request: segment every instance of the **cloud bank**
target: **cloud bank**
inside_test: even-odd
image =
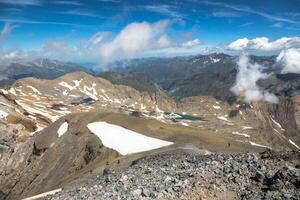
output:
[[[119,58],[131,57],[132,56],[144,52],[148,50],[165,48],[170,46],[171,42],[168,37],[165,33],[166,28],[170,25],[170,20],[161,20],[152,24],[147,22],[137,23],[132,23],[128,25],[115,36],[111,41],[104,44],[100,47],[100,54],[103,62],[107,62]]]
[[[300,73],[300,48],[292,48],[284,50],[278,55],[277,60],[278,62],[282,64],[283,67],[281,73],[285,74],[288,73]]]
[[[275,95],[264,90],[257,85],[257,81],[260,79],[264,79],[268,78],[270,74],[264,73],[262,72],[264,67],[256,63],[250,63],[249,58],[246,54],[242,54],[240,57],[238,63],[237,61],[238,67],[238,72],[236,77],[236,81],[234,85],[231,89],[232,92],[239,96],[243,96],[245,101],[249,103],[255,101],[265,101],[273,103],[277,103],[278,99]]]
[[[239,51],[244,50],[248,50],[267,51],[272,51],[281,50],[287,48],[296,47],[300,47],[300,37],[283,37],[279,39],[272,41],[269,40],[269,38],[263,37],[260,37],[252,39],[245,38],[241,38],[234,41],[228,45],[228,49],[231,50]]]
[[[192,48],[193,47],[201,44],[200,40],[196,38],[196,39],[188,41],[183,43],[182,46],[188,48]]]

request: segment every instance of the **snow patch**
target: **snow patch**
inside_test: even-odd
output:
[[[249,142],[252,146],[256,146],[265,148],[272,149],[270,147],[263,145],[255,143],[256,142],[249,141]]]
[[[67,96],[68,94],[67,90],[64,90],[63,93],[63,95]]]
[[[160,110],[158,106],[156,104],[156,112],[159,113],[164,113],[164,111]]]
[[[68,123],[66,122],[64,122],[59,128],[57,132],[58,133],[58,137],[60,137],[67,132],[68,128]]]
[[[76,88],[76,85],[75,87],[68,84],[69,83],[63,82],[61,82],[58,84],[69,89],[70,90],[72,90]]]
[[[289,138],[289,142],[293,145],[298,149],[300,149],[300,147],[295,143],[291,140]]]
[[[9,92],[3,89],[1,89],[1,92],[5,95],[9,94],[7,93]]]
[[[70,94],[69,97],[73,97],[78,98],[81,96],[77,95]]]
[[[6,118],[8,114],[9,113],[7,113],[4,111],[0,110],[0,118]]]
[[[217,118],[224,121],[228,122],[232,122],[229,120],[224,116],[218,116]]]
[[[54,190],[43,193],[30,197],[23,199],[24,200],[33,200],[38,199],[44,197],[46,197],[48,195],[52,195],[58,192],[62,191],[62,189],[60,188],[55,190]]]
[[[82,80],[82,79],[78,80],[73,80],[73,81],[75,85],[75,87],[79,87]]]
[[[16,92],[14,88],[10,88],[9,92],[14,95],[17,96]]]
[[[190,125],[184,122],[180,122],[181,124],[181,125],[185,126],[189,126]]]
[[[100,137],[99,138],[105,146],[113,149],[119,152],[120,154],[125,155],[140,152],[147,151],[159,148],[173,144],[174,143],[150,137],[141,134],[127,129],[117,125],[111,124],[104,122],[95,122],[87,125],[88,129],[97,136]]]
[[[217,105],[213,105],[213,108],[216,109],[221,109],[221,107]]]
[[[246,130],[253,129],[253,127],[247,126],[242,126],[242,130]]]
[[[243,136],[249,138],[250,136],[248,134],[236,132],[232,132],[233,135],[238,135]]]
[[[85,85],[82,91],[81,89],[81,93],[82,92],[88,96],[95,100],[98,100],[97,94],[98,96],[98,94],[95,88],[96,85],[94,83],[91,88]]]
[[[282,131],[284,131],[286,130],[282,128],[281,124],[276,121],[271,117],[272,122],[278,126]]]

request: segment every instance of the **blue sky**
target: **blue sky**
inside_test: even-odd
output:
[[[227,45],[240,38],[246,38],[250,39],[265,37],[272,41],[285,37],[298,37],[300,32],[300,0],[264,0],[240,1],[182,0],[166,1],[134,0],[130,1],[114,0],[16,0],[0,0],[0,25],[2,29],[0,41],[0,47],[2,51],[16,50],[25,52],[30,51],[47,52],[46,56],[54,56],[59,59],[67,58],[70,60],[75,59],[68,54],[80,54],[82,60],[98,60],[97,55],[102,53],[104,47],[109,47],[112,53],[123,56],[146,55],[167,54],[176,50],[177,54],[202,53],[204,48]],[[137,48],[127,55],[127,47],[115,43],[123,43],[122,39],[116,39],[120,33],[130,24],[135,23],[141,25],[133,28],[129,34],[138,29],[151,27],[164,20],[168,23],[160,23],[155,30],[149,30],[151,35],[146,42],[142,41],[143,48]],[[96,34],[104,38],[95,45],[88,44]],[[192,49],[182,45],[190,41],[195,41],[196,48]],[[56,48],[60,48],[70,53],[64,52],[60,55],[53,55]],[[154,42],[158,43],[150,47],[145,47]],[[114,45],[105,45],[115,40]],[[131,36],[137,40],[140,36]],[[84,52],[79,52],[81,48],[85,49]],[[99,59],[103,59],[103,56],[99,55]],[[144,22],[148,24],[140,24]]]

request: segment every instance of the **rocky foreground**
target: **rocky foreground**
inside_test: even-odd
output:
[[[61,191],[51,196],[44,197],[41,199],[150,199],[300,199],[300,152],[275,153],[268,151],[258,154],[217,154],[203,155],[187,152],[166,153],[162,155],[155,155],[134,161],[130,167],[123,171],[116,171],[106,168],[103,176],[98,176],[83,184],[79,185],[66,187]]]

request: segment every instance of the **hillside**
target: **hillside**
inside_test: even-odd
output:
[[[54,79],[67,73],[72,72],[78,71],[82,71],[93,74],[93,71],[80,65],[73,63],[68,62],[64,62],[56,60],[43,58],[38,59],[14,59],[0,62],[0,87],[2,86],[9,85],[15,82],[16,80],[28,77],[34,77],[44,79]]]
[[[225,100],[234,96],[230,91],[230,89],[234,83],[237,72],[237,67],[236,65],[237,57],[224,54],[215,54],[184,57],[166,58],[155,58],[135,59],[128,61],[114,63],[110,66],[111,72],[100,73],[100,76],[104,77],[111,81],[118,80],[123,84],[132,86],[133,87],[140,87],[139,82],[131,80],[139,80],[141,79],[147,82],[147,88],[149,88],[153,85],[157,86],[163,90],[174,99],[179,100],[185,97],[194,96],[213,96]],[[251,61],[264,65],[276,72],[275,57],[273,56],[268,57],[250,56]],[[108,76],[105,74],[111,74]]]

